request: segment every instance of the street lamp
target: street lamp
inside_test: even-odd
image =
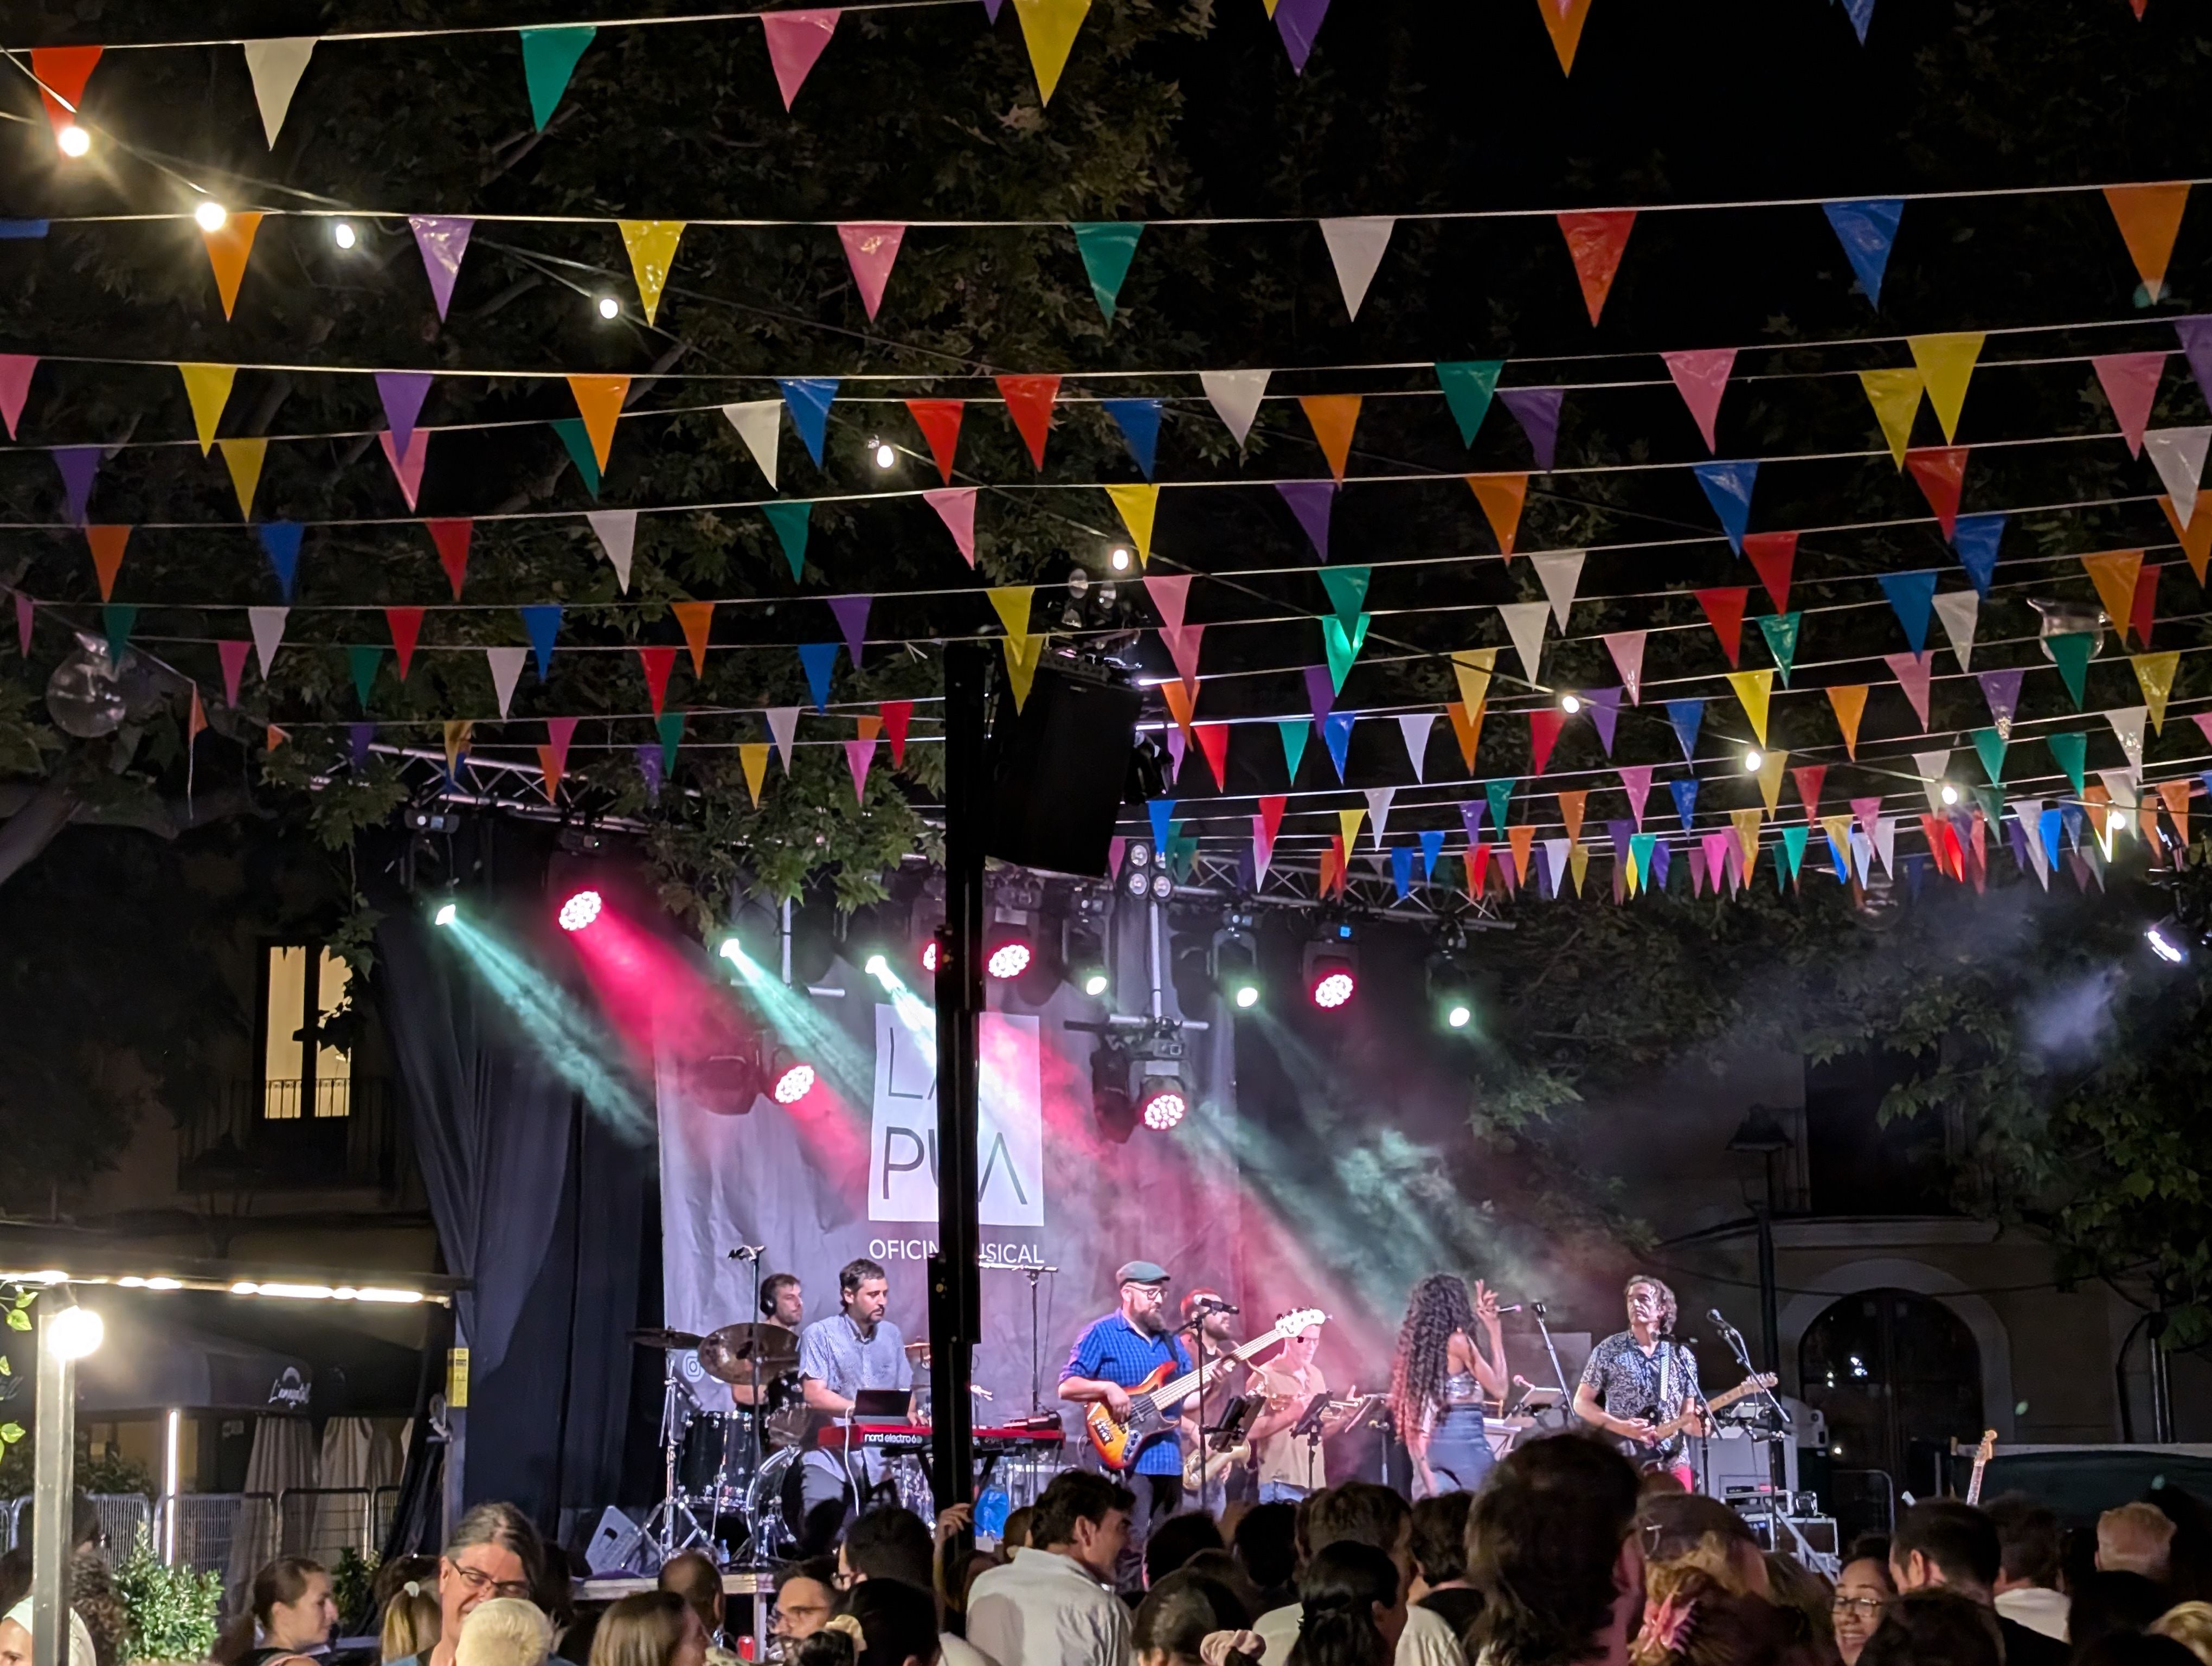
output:
[[[1730,1152],[1760,1155],[1764,1170],[1764,1194],[1756,1214],[1762,1331],[1762,1370],[1771,1372],[1778,1371],[1778,1310],[1772,1222],[1776,1201],[1775,1158],[1795,1143],[1770,1106],[1753,1104],[1726,1144]]]
[[[64,1292],[49,1285],[39,1304],[40,1324],[34,1406],[33,1560],[33,1666],[65,1666],[69,1655],[69,1609],[64,1592],[74,1499],[74,1380],[76,1362],[98,1350],[105,1330],[99,1314],[75,1305]]]

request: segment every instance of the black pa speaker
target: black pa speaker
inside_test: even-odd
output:
[[[1031,868],[1077,876],[1107,878],[1109,845],[1121,808],[1142,696],[1109,666],[1047,655],[1035,674],[1028,698],[1018,711],[1010,689],[1002,684],[994,713],[989,747],[990,802],[985,851],[988,855]]]

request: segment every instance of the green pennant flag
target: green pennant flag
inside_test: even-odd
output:
[[[810,528],[811,501],[788,501],[764,504],[762,510],[770,522],[784,550],[794,582],[799,582],[802,575]]]
[[[1471,446],[1491,404],[1504,361],[1437,362],[1434,368],[1449,407],[1458,425],[1465,444]]]
[[[1630,856],[1640,888],[1650,889],[1652,854],[1658,842],[1658,835],[1640,833],[1631,836],[1630,843]]]
[[[1990,783],[2001,785],[2004,778],[2003,767],[2008,742],[1994,727],[1972,730],[1970,737],[1984,766]]]
[[[1141,222],[1072,222],[1071,227],[1097,304],[1109,325],[1115,319],[1117,295],[1125,280],[1144,228]]]
[[[1186,832],[1178,828],[1171,836],[1168,848],[1168,858],[1179,881],[1188,882],[1199,849],[1200,841],[1195,834]]]
[[[591,23],[523,28],[520,32],[527,89],[536,128],[542,132],[556,107],[580,58],[595,37],[596,27]]]
[[[2004,812],[2002,792],[1998,786],[1985,783],[1974,787],[1973,790],[1990,826],[1993,830],[2001,827]]]
[[[1507,817],[1515,780],[1509,778],[1486,782],[1485,790],[1492,823],[1499,838],[1504,838],[1507,824]]]
[[[1340,619],[1330,617],[1321,620],[1329,672],[1334,690],[1340,694],[1346,677],[1364,644],[1372,616],[1362,612],[1358,616],[1355,628],[1348,634]]]
[[[1294,783],[1311,731],[1310,721],[1306,718],[1279,719],[1278,723],[1289,780]]]
[[[585,424],[580,418],[555,419],[552,423],[594,501],[599,498],[602,477],[595,451]]]
[[[351,678],[361,709],[365,713],[368,705],[370,695],[380,661],[382,648],[374,645],[355,645],[348,647],[348,654]]]
[[[2086,668],[2094,645],[2094,637],[2090,632],[2064,632],[2044,638],[2044,645],[2056,663],[2077,710],[2082,708],[2086,696]]]
[[[1781,844],[1778,850],[1778,888],[1782,889],[1782,858],[1786,854],[1788,878],[1792,884],[1797,881],[1810,830],[1809,824],[1784,825],[1781,830]]]
[[[107,641],[112,666],[118,666],[135,627],[139,608],[134,604],[118,604],[110,602],[103,605],[101,611],[103,628]]]
[[[660,743],[664,775],[672,771],[684,726],[684,712],[679,708],[664,712],[656,721]]]
[[[2045,737],[2047,745],[2053,757],[2071,781],[2076,798],[2081,797],[2086,792],[2085,771],[2087,736],[2080,732],[2053,733]]]
[[[1364,605],[1371,575],[1370,567],[1322,568],[1318,574],[1338,620],[1348,629],[1352,629]]]
[[[1790,613],[1761,617],[1757,620],[1784,685],[1788,686],[1797,647],[1802,612],[1794,611]]]

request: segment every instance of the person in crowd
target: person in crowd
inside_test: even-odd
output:
[[[2091,1572],[2073,1584],[2068,1611],[2068,1634],[2076,1653],[2102,1638],[2115,1633],[2136,1633],[2148,1628],[2171,1605],[2165,1589],[2136,1572]]]
[[[2075,1652],[2075,1666],[2193,1666],[2197,1657],[2185,1645],[2170,1638],[2146,1632],[2115,1632],[2101,1637],[2096,1642]]]
[[[1899,1518],[1889,1547],[1890,1573],[1900,1594],[1933,1587],[1944,1588],[1987,1607],[1997,1624],[2005,1666],[2065,1666],[2069,1652],[2064,1645],[1996,1612],[1993,1587],[2002,1565],[1996,1527],[1984,1511],[1959,1499],[1936,1499],[1914,1505]]]
[[[542,1666],[552,1651],[555,1631],[549,1617],[534,1602],[515,1598],[492,1598],[477,1605],[465,1620],[456,1651],[456,1666]]]
[[[1232,1553],[1260,1596],[1255,1611],[1263,1614],[1295,1601],[1297,1558],[1297,1507],[1289,1503],[1262,1503],[1248,1511],[1237,1523],[1232,1539]]]
[[[33,1650],[32,1600],[27,1595],[12,1605],[0,1619],[0,1666],[33,1666]],[[70,1642],[66,1657],[69,1666],[94,1666],[94,1656],[90,1633],[81,1616],[72,1609],[70,1614]]]
[[[455,1526],[438,1564],[436,1594],[441,1614],[435,1639],[427,1651],[406,1658],[406,1666],[453,1666],[458,1642],[465,1620],[478,1603],[493,1597],[535,1598],[544,1578],[544,1548],[532,1524],[514,1505],[489,1501],[468,1510]]]
[[[939,1660],[942,1645],[958,1641],[939,1638],[934,1601],[928,1591],[891,1578],[879,1578],[854,1588],[846,1598],[842,1611],[801,1645],[796,1657],[799,1666],[932,1666]],[[962,1658],[975,1658],[971,1651]]]
[[[823,1557],[787,1563],[775,1573],[771,1608],[771,1636],[789,1644],[795,1644],[819,1631],[834,1613],[837,1568],[833,1558]]]
[[[1832,1652],[1819,1637],[1811,1617],[1796,1605],[1778,1603],[1741,1591],[1697,1563],[1681,1560],[1649,1568],[1643,1618],[1628,1654],[1632,1666],[1820,1666],[1833,1661]]]
[[[1835,1654],[1832,1606],[1834,1589],[1829,1580],[1786,1553],[1763,1553],[1768,1593],[1767,1600],[1778,1606],[1794,1609],[1804,1617],[1812,1642],[1824,1658]]]
[[[2068,1642],[2067,1617],[2068,1599],[2060,1590],[2061,1529],[2056,1512],[2021,1493],[2008,1493],[1990,1500],[1984,1508],[1997,1529],[2002,1566],[1993,1588],[1997,1614],[2061,1642]]]
[[[1357,1541],[1344,1539],[1329,1542],[1316,1552],[1299,1578],[1300,1619],[1297,1639],[1287,1657],[1288,1666],[1393,1666],[1407,1619],[1401,1567],[1386,1553]]]
[[[1203,1666],[1202,1651],[1206,1639],[1218,1633],[1243,1633],[1252,1615],[1228,1584],[1179,1570],[1154,1583],[1132,1619],[1132,1634],[1136,1666]]]
[[[325,1646],[337,1620],[330,1573],[321,1564],[303,1557],[283,1556],[267,1563],[254,1578],[247,1611],[238,1617],[220,1638],[210,1657],[221,1666],[267,1666],[268,1663],[317,1651]]]
[[[2177,1529],[2170,1545],[2169,1572],[2165,1583],[2173,1602],[2212,1600],[2212,1507],[2187,1490],[2176,1486],[2154,1482],[2146,1499],[2172,1520]]]
[[[1583,1661],[1621,1662],[1638,1620],[1644,1571],[1637,1521],[1638,1471],[1624,1456],[1593,1438],[1565,1433],[1525,1444],[1500,1462],[1475,1500],[1468,1523],[1468,1579],[1485,1601],[1468,1641],[1471,1659],[1478,1654],[1486,1666],[1565,1666]]]
[[[1226,1586],[1248,1619],[1237,1629],[1243,1630],[1249,1626],[1251,1618],[1261,1612],[1260,1593],[1232,1553],[1225,1549],[1206,1549],[1196,1554],[1170,1579],[1181,1576],[1209,1580]]]
[[[1219,1527],[1213,1516],[1202,1511],[1185,1511],[1168,1519],[1157,1527],[1145,1550],[1146,1584],[1148,1590],[1182,1567],[1200,1551],[1225,1547]]]
[[[1933,1585],[1910,1590],[1893,1602],[1859,1656],[1858,1666],[2007,1666],[2007,1657],[1994,1607],[1961,1593]]]
[[[1680,1565],[1701,1567],[1728,1590],[1764,1599],[1771,1597],[1765,1554],[1747,1521],[1718,1499],[1686,1493],[1645,1494],[1638,1504],[1638,1520],[1644,1529],[1643,1549],[1647,1563],[1664,1566]]]
[[[708,1636],[696,1614],[682,1597],[671,1591],[655,1590],[624,1596],[608,1607],[594,1635],[587,1666],[705,1666]]]
[[[1859,1657],[1897,1592],[1888,1572],[1886,1540],[1875,1554],[1867,1554],[1863,1546],[1855,1546],[1840,1571],[1830,1603],[1832,1636],[1844,1666],[1858,1666]]]
[[[418,1576],[398,1585],[384,1605],[380,1639],[381,1661],[388,1663],[430,1653],[440,1638],[441,1608],[432,1579],[436,1569],[435,1558],[397,1559],[426,1565]]]
[[[2171,1572],[2172,1548],[2177,1529],[2173,1519],[2153,1504],[2136,1501],[2103,1512],[2098,1520],[2096,1566],[2100,1572],[2128,1572],[2139,1574],[2155,1584],[2165,1584]]]
[[[708,1636],[709,1666],[725,1666],[735,1659],[724,1638],[724,1592],[720,1571],[714,1560],[703,1552],[686,1551],[670,1560],[660,1570],[657,1583],[659,1589],[679,1595],[692,1607]]]
[[[1432,1274],[1413,1286],[1393,1362],[1390,1404],[1395,1424],[1413,1460],[1415,1498],[1449,1490],[1478,1490],[1495,1460],[1484,1425],[1484,1398],[1502,1402],[1509,1383],[1497,1298],[1478,1280],[1471,1298],[1465,1282],[1451,1274]],[[1488,1346],[1487,1356],[1473,1339],[1479,1325]]]
[[[1014,1510],[1008,1515],[1000,1543],[1001,1551],[1010,1559],[1013,1552],[1029,1545],[1029,1527],[1033,1506],[1024,1505]]]
[[[970,1591],[967,1640],[1001,1666],[1124,1666],[1131,1648],[1130,1611],[1112,1591],[1116,1566],[1126,1545],[1136,1497],[1127,1488],[1097,1474],[1073,1469],[1057,1476],[1032,1506],[1029,1546],[1017,1551],[1011,1563],[980,1575]]]
[[[2212,1666],[2212,1602],[2190,1601],[2175,1605],[2154,1621],[2149,1629],[2152,1633],[2181,1643],[2206,1666]]]
[[[1404,1608],[1413,1578],[1411,1513],[1404,1499],[1389,1488],[1372,1483],[1352,1483],[1316,1494],[1300,1507],[1307,1555],[1300,1575],[1298,1606],[1264,1613],[1252,1629],[1264,1642],[1268,1666],[1284,1666],[1304,1624],[1305,1574],[1322,1549],[1344,1541],[1362,1544],[1382,1552],[1400,1572],[1399,1608]],[[1465,1666],[1457,1636],[1443,1615],[1428,1608],[1413,1608],[1392,1632],[1400,1666]]]
[[[1461,1490],[1420,1499],[1413,1508],[1410,1547],[1417,1574],[1408,1594],[1419,1606],[1440,1614],[1455,1637],[1463,1637],[1480,1610],[1483,1599],[1467,1580],[1467,1529],[1474,1495]]]
[[[837,1547],[837,1584],[847,1590],[873,1578],[893,1578],[928,1591],[933,1589],[934,1551],[931,1531],[920,1517],[899,1505],[879,1505],[854,1518]]]

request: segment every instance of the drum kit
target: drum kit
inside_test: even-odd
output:
[[[798,1462],[807,1422],[799,1386],[799,1339],[796,1333],[771,1323],[738,1322],[704,1335],[663,1328],[632,1331],[630,1340],[636,1347],[662,1350],[665,1359],[661,1437],[665,1463],[665,1495],[646,1523],[644,1537],[662,1563],[685,1550],[701,1548],[721,1560],[772,1560],[796,1544],[799,1524]],[[695,1350],[699,1366],[713,1379],[742,1391],[749,1403],[706,1412],[687,1410],[677,1363],[684,1352]]]

